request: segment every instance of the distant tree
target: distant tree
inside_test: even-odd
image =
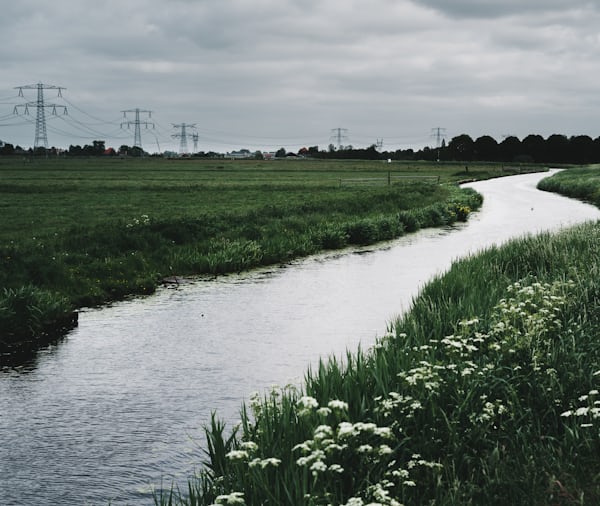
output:
[[[416,158],[422,160],[428,161],[432,161],[437,160],[438,156],[438,149],[432,149],[428,146],[425,146],[424,148],[416,153]],[[442,152],[442,156],[446,157],[445,151]]]
[[[475,140],[474,145],[474,155],[475,159],[485,161],[496,161],[498,158],[498,152],[499,150],[497,141],[489,135],[484,135]]]
[[[597,138],[593,140],[594,149],[593,162],[597,163],[600,162],[600,137]]]
[[[549,136],[546,142],[547,161],[552,163],[563,163],[569,160],[569,139],[564,135],[554,134]]]
[[[569,156],[568,161],[576,163],[585,164],[593,162],[595,157],[595,147],[593,139],[586,135],[581,135],[577,136],[574,136],[569,139]]]
[[[264,158],[262,151],[258,150],[257,150],[254,155],[254,158],[257,160],[263,160]]]
[[[319,152],[318,146],[310,146],[308,149],[308,154],[313,157],[318,156]]]
[[[134,146],[130,148],[128,152],[128,155],[134,157],[142,157],[144,154],[144,152],[142,148],[138,146]]]
[[[97,156],[103,155],[106,149],[105,146],[105,141],[101,140],[94,140],[92,146],[93,154]]]
[[[0,154],[3,155],[11,155],[15,153],[15,149],[13,145],[9,143],[5,143],[0,150]]]
[[[538,135],[530,134],[523,139],[522,143],[522,152],[530,156],[534,162],[538,162],[537,163],[545,161],[546,155],[546,145],[545,141],[542,136]]]
[[[275,156],[277,158],[285,158],[287,153],[285,148],[282,147],[276,151]]]
[[[517,137],[513,136],[507,136],[499,145],[499,154],[500,160],[507,162],[512,162],[516,161],[518,156],[522,154],[522,150],[521,141]]]
[[[469,161],[473,159],[474,151],[474,142],[470,136],[466,134],[462,134],[455,137],[449,142],[445,151],[451,160],[462,161]]]
[[[370,146],[365,150],[364,151],[365,159],[374,160],[375,160],[379,159],[381,155],[380,154],[377,149],[377,144],[373,144]]]

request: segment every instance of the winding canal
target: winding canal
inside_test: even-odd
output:
[[[5,505],[54,504],[152,504],[151,487],[170,486],[173,479],[182,486],[201,458],[202,428],[214,410],[231,425],[236,421],[241,404],[253,390],[263,391],[274,384],[300,383],[307,366],[328,355],[342,355],[346,349],[368,348],[401,311],[405,310],[422,285],[435,274],[446,270],[454,259],[517,236],[600,218],[600,212],[592,206],[534,189],[544,174],[532,174],[469,184],[486,197],[482,210],[472,215],[467,224],[441,230],[428,229],[376,247],[318,255],[285,266],[183,284],[176,288],[164,288],[151,297],[118,303],[102,309],[82,311],[78,326],[60,342],[43,350],[28,364],[0,367],[0,501]]]

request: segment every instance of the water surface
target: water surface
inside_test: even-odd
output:
[[[600,212],[595,207],[534,189],[542,174],[532,174],[470,184],[486,197],[482,210],[470,216],[469,223],[452,228],[424,230],[381,246],[319,255],[284,266],[186,284],[174,289],[163,289],[151,297],[114,304],[110,307],[81,312],[78,326],[63,341],[39,352],[35,361],[24,366],[0,368],[0,499],[5,505],[54,504],[151,504],[150,487],[177,480],[181,485],[201,459],[202,427],[214,409],[231,424],[237,420],[240,404],[255,390],[261,391],[273,384],[300,383],[307,367],[321,357],[369,346],[384,333],[396,315],[407,309],[421,286],[434,275],[447,269],[454,259],[517,236],[600,218]]]

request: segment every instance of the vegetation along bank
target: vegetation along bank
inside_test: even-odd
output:
[[[595,223],[521,239],[454,263],[449,272],[431,281],[414,302],[414,307],[370,350],[347,354],[344,364],[332,357],[306,373],[303,390],[287,387],[251,399],[242,411],[242,425],[232,432],[214,417],[207,431],[208,450],[205,468],[181,495],[177,490],[157,492],[156,504],[389,505],[434,505],[497,504],[567,505],[600,503],[600,343],[597,338],[600,330],[600,224]],[[570,171],[559,178],[563,189],[574,187],[587,171]],[[597,178],[589,181],[600,191]]]
[[[0,235],[0,352],[10,352],[73,325],[76,308],[104,303],[131,295],[151,293],[163,280],[192,275],[216,275],[284,262],[321,251],[388,240],[424,227],[441,226],[466,219],[471,210],[480,207],[481,197],[471,190],[459,189],[455,182],[465,178],[485,178],[506,174],[498,164],[466,167],[462,164],[389,164],[380,162],[300,161],[265,162],[216,160],[102,159],[25,160],[4,158],[0,162],[0,191],[3,219]]]

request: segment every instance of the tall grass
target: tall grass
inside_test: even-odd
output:
[[[288,386],[253,397],[241,413],[242,423],[232,434],[215,420],[206,430],[209,444],[205,467],[185,490],[155,495],[157,504],[198,504],[383,505],[548,504],[598,504],[600,500],[600,343],[597,338],[600,327],[600,224],[588,224],[552,235],[548,234],[522,239],[455,263],[448,273],[430,282],[417,297],[411,311],[395,323],[393,330],[369,350],[348,353],[344,362],[332,357],[306,373],[303,391]]]
[[[315,183],[309,195],[306,183],[283,185],[279,183],[247,186],[248,192],[237,194],[243,203],[230,202],[230,211],[213,212],[206,206],[203,212],[180,215],[157,208],[155,213],[119,216],[87,223],[78,220],[52,233],[31,232],[0,243],[0,286],[17,290],[25,286],[32,286],[55,298],[55,306],[48,309],[42,319],[49,322],[58,315],[53,307],[64,306],[64,317],[78,307],[94,305],[131,295],[152,293],[165,277],[224,274],[287,261],[324,250],[369,244],[394,238],[421,227],[438,226],[466,219],[470,210],[480,207],[481,197],[471,190],[423,182],[408,182],[387,187],[362,189],[345,189]],[[9,328],[12,342],[19,336],[26,340],[33,338],[38,331],[36,311],[5,312],[5,319],[13,319],[4,327],[0,327],[0,343]],[[217,184],[217,190],[209,193],[217,202],[224,187]],[[257,200],[253,203],[245,202],[250,193]],[[46,210],[50,215],[55,209],[51,206]],[[117,197],[123,198],[120,185]],[[178,202],[171,197],[170,204]],[[59,207],[59,200],[52,205]]]
[[[594,166],[565,170],[558,173],[549,178],[544,179],[538,183],[538,188],[542,190],[554,192],[570,197],[575,198],[589,202],[600,207],[600,167]]]

